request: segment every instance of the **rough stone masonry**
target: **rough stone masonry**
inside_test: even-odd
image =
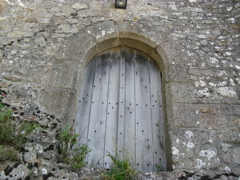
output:
[[[163,78],[164,115],[168,137],[168,170],[213,170],[240,174],[240,35],[240,0],[128,0],[127,10],[121,9],[115,9],[113,0],[0,0],[0,82],[1,90],[8,92],[4,102],[17,108],[23,106],[30,115],[37,107],[42,111],[55,116],[64,122],[74,119],[76,115],[76,109],[77,99],[85,66],[95,55],[105,50],[124,44],[145,52],[155,59],[160,68]]]

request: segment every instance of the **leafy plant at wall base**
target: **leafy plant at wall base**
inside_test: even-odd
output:
[[[59,142],[58,143],[59,148],[60,152],[60,161],[62,161],[64,163],[71,164],[72,169],[75,170],[82,168],[85,164],[85,162],[84,160],[87,154],[91,151],[87,145],[86,144],[82,144],[77,147],[77,140],[80,136],[79,134],[75,133],[75,131],[73,128],[73,126],[69,126],[71,125],[67,123],[62,129],[58,137]]]
[[[62,129],[58,137],[60,150],[61,155],[61,159],[63,159],[67,157],[68,157],[69,154],[74,145],[76,145],[77,141],[77,139],[79,136],[79,135],[75,133],[72,126],[69,126],[71,125],[67,123]]]
[[[162,166],[155,164],[156,167],[158,172],[164,171],[164,168]]]
[[[104,174],[103,177],[104,179],[119,180],[132,180],[136,179],[136,170],[133,169],[130,164],[129,160],[125,159],[126,160],[121,160],[116,156],[114,156],[108,152],[107,156],[109,156],[113,162],[113,166],[111,166],[109,171]]]
[[[85,163],[84,159],[85,159],[87,154],[90,152],[91,152],[91,151],[88,146],[89,145],[83,144],[81,146],[76,148],[72,150],[73,154],[73,158],[71,160],[72,168],[75,169],[79,169],[83,167],[84,165],[85,167]]]
[[[19,125],[17,128],[13,121],[12,116],[12,110],[5,106],[0,101],[0,146],[1,144],[0,152],[1,150],[0,157],[0,161],[10,160],[11,161],[20,161],[18,154],[19,154],[17,150],[20,149],[23,144],[27,142],[27,140],[26,136],[30,134],[37,129],[40,129],[40,125],[36,122],[24,122]]]
[[[14,161],[20,161],[19,154],[19,152],[13,147],[6,145],[2,146],[0,147],[2,147],[0,151],[0,161],[7,161],[5,160]]]
[[[6,107],[1,103],[0,104],[0,144],[3,145],[8,145],[13,144],[14,136],[14,130],[15,128],[11,121],[12,121],[11,117],[12,115],[12,111]]]
[[[18,129],[15,129],[16,133],[14,141],[14,145],[17,149],[21,147],[22,145],[23,144],[27,142],[29,140],[25,137],[35,132],[37,132],[41,130],[42,129],[40,125],[36,122],[25,122],[21,124]]]

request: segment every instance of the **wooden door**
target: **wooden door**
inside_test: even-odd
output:
[[[112,163],[110,159],[107,155],[107,152],[122,157],[128,158],[136,170],[153,171],[157,170],[156,164],[166,169],[165,142],[165,135],[163,113],[162,103],[161,76],[158,66],[151,58],[142,52],[128,47],[118,47],[102,53],[93,58],[86,67],[79,96],[79,104],[77,114],[77,121],[76,131],[82,135],[80,142],[88,144],[92,151],[86,159],[87,163],[95,166],[97,165],[108,168]]]

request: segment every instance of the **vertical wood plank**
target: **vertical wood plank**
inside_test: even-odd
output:
[[[158,67],[154,61],[150,61],[149,66],[150,72],[151,70],[150,76],[151,96],[151,110],[152,120],[153,138],[153,142],[155,142],[153,145],[153,152],[152,152],[154,157],[153,161],[154,167],[153,165],[153,170],[157,170],[156,164],[166,169],[165,151],[164,148],[165,144],[164,140],[165,138],[164,133],[165,134],[164,126],[163,111],[162,107],[161,86],[161,77],[160,72]]]
[[[160,153],[161,159],[161,166],[165,169],[163,170],[167,170],[167,165],[166,154],[166,150],[165,133],[165,125],[163,109],[162,91],[162,87],[161,80],[162,79],[160,71],[158,67],[159,66],[153,66],[157,69],[158,73],[158,79],[160,79],[156,82],[159,82],[158,85],[159,88],[157,89],[158,91],[158,97],[159,101],[158,105],[159,107],[159,114],[160,118],[159,122],[160,132],[160,147],[161,155]]]
[[[103,55],[96,59],[96,65],[94,82],[92,99],[91,106],[91,111],[89,127],[88,138],[88,144],[92,151],[89,155],[89,160],[92,165],[96,165],[98,164],[102,165],[104,164],[103,160],[105,139],[104,136],[105,136],[106,120],[108,96],[108,92],[109,70],[109,54],[107,55]]]
[[[117,154],[116,153],[117,145],[117,125],[118,119],[119,99],[119,85],[120,65],[120,48],[118,48],[117,54],[116,51],[112,51],[111,60],[112,61],[109,61],[110,65],[109,76],[108,103],[107,114],[106,128],[105,139],[105,143],[104,162],[104,166],[105,168],[109,168],[112,163],[111,159],[107,156],[106,156],[108,151],[109,152],[113,155]]]
[[[117,155],[121,158],[123,158],[124,146],[124,113],[125,115],[124,108],[125,110],[124,106],[125,86],[125,50],[121,48],[120,61],[120,72],[119,79],[120,83],[119,96],[119,106],[118,115],[117,132]]]
[[[149,61],[142,56],[139,56],[140,60],[141,59],[144,64],[144,68],[142,69],[141,76],[142,81],[141,82],[142,96],[143,102],[141,103],[142,109],[143,109],[142,114],[144,118],[141,123],[144,125],[143,132],[144,144],[143,151],[144,156],[143,157],[143,170],[146,171],[151,171],[153,168],[153,160],[152,147],[153,144],[152,139],[152,126],[151,111],[150,96],[151,98],[150,91],[150,84],[149,82],[150,74],[148,66]]]
[[[135,151],[136,146],[135,121],[135,91],[134,93],[135,85],[135,72],[134,74],[135,68],[135,58],[133,50],[130,48],[126,48],[125,65],[125,99],[124,103],[125,107],[124,113],[125,111],[124,118],[124,122],[125,120],[124,127],[124,153],[124,157],[128,158],[131,162],[135,162],[135,155],[136,149]]]
[[[88,128],[89,124],[89,120],[91,108],[91,103],[87,103],[87,102],[91,102],[92,98],[93,82],[95,75],[95,70],[94,72],[95,66],[95,61],[90,61],[85,70],[84,75],[82,82],[81,90],[79,94],[78,111],[77,110],[76,121],[76,132],[81,135],[80,139],[80,143],[82,143],[86,144],[87,142]]]
[[[142,97],[141,97],[143,93],[142,90],[141,86],[142,86],[142,79],[141,73],[144,67],[144,65],[141,59],[138,58],[138,56],[136,56],[135,61],[135,104],[136,122],[136,161],[135,166],[137,170],[142,170],[143,168],[143,162],[142,164],[143,158],[143,154],[144,138],[142,130],[143,130],[144,126],[144,125],[142,122],[144,118],[143,116],[142,118],[142,112],[145,111],[141,104],[143,103]]]

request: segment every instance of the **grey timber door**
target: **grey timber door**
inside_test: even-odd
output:
[[[97,55],[91,60],[85,69],[79,96],[76,131],[82,135],[80,142],[88,144],[92,151],[86,159],[86,162],[91,165],[104,167],[108,168],[112,163],[110,159],[107,155],[107,152],[120,157],[128,158],[136,170],[153,171],[157,170],[156,164],[166,169],[165,142],[165,135],[162,104],[161,77],[160,71],[156,63],[149,56],[138,50],[127,47],[117,47]]]

